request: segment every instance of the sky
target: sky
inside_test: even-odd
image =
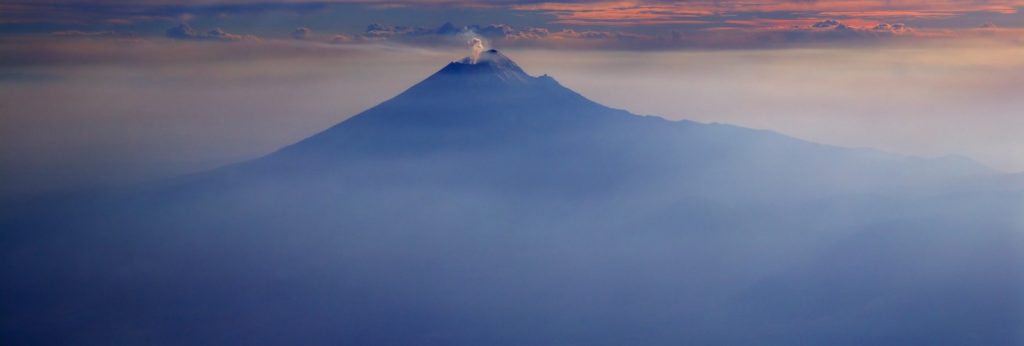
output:
[[[1024,97],[1024,1],[611,1],[287,1],[271,3],[235,0],[210,1],[16,0],[0,2],[0,177],[4,182],[0,192],[27,192],[150,179],[206,169],[260,156],[305,137],[389,98],[465,54],[467,41],[475,36],[505,53],[533,75],[546,74],[597,102],[638,113],[767,129],[825,144],[875,148],[898,153],[927,156],[962,155],[1004,172],[1024,172]]]

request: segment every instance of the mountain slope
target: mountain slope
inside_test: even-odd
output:
[[[750,183],[747,194],[769,187],[787,189],[789,193],[825,194],[941,183],[970,176],[994,174],[990,170],[970,161],[952,158],[926,159],[898,156],[874,151],[838,148],[806,142],[769,132],[716,124],[703,124],[686,121],[671,122],[655,117],[643,117],[599,105],[566,88],[547,76],[531,77],[503,54],[493,50],[482,53],[478,63],[454,62],[394,98],[357,115],[325,131],[252,163],[281,176],[274,165],[332,172],[330,166],[345,165],[347,170],[373,168],[388,160],[450,160],[453,164],[444,166],[456,171],[434,172],[431,164],[414,174],[439,174],[451,179],[474,180],[499,186],[523,187],[508,179],[564,180],[564,174],[585,168],[592,175],[605,175],[604,180],[582,188],[599,188],[601,184],[643,182],[657,185],[657,189],[676,187],[689,190],[698,185],[723,186]],[[723,195],[721,187],[703,193]],[[411,171],[404,169],[387,172],[399,175]],[[756,174],[760,182],[745,178]],[[361,163],[356,160],[371,160],[375,163]],[[548,184],[537,188],[550,189]]]

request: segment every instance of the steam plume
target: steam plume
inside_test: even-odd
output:
[[[484,49],[484,44],[479,38],[475,37],[468,42],[471,47],[470,63],[474,64],[478,61],[479,56]]]

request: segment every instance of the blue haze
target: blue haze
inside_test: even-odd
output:
[[[203,173],[126,188],[55,194],[3,206],[0,252],[0,340],[5,344],[129,344],[562,345],[784,344],[789,345],[1020,345],[1024,337],[1024,178],[996,173],[968,160],[954,157],[927,159],[821,145],[766,131],[637,115],[596,104],[546,76],[532,77],[499,52],[488,51],[477,64],[454,62],[401,94],[316,135],[264,157]]]

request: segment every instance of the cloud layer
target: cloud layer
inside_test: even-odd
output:
[[[165,33],[166,37],[174,39],[193,40],[226,41],[237,41],[259,39],[254,36],[248,35],[240,35],[226,32],[220,28],[215,28],[206,32],[197,32],[190,25],[183,23],[177,26],[167,29]]]
[[[466,35],[476,35],[506,45],[569,48],[652,49],[701,48],[760,48],[793,45],[844,44],[888,41],[893,38],[928,39],[984,36],[1018,43],[1024,36],[1024,0],[953,1],[885,0],[842,1],[775,1],[703,0],[680,2],[652,1],[477,1],[458,0],[432,1],[292,1],[277,3],[234,0],[208,1],[143,1],[130,4],[105,0],[63,1],[15,1],[0,3],[0,31],[8,35],[54,33],[82,37],[89,33],[113,35],[211,41],[237,41],[253,39],[293,39],[325,43],[354,43],[387,41],[424,45],[462,44]]]

